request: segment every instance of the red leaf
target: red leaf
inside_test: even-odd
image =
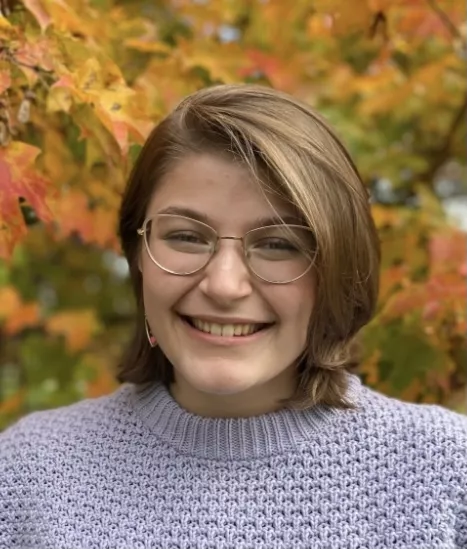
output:
[[[15,245],[24,235],[26,231],[19,204],[19,198],[23,197],[26,201],[35,211],[38,217],[44,221],[51,221],[51,213],[46,203],[46,197],[50,187],[49,183],[38,173],[35,167],[35,160],[41,150],[25,143],[14,141],[8,147],[0,149],[0,257],[7,259],[10,255]]]

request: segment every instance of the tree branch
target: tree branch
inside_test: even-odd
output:
[[[467,95],[451,122],[442,145],[438,150],[427,151],[432,160],[430,167],[421,177],[426,180],[430,181],[439,167],[443,164],[447,157],[456,133],[460,125],[464,122],[467,111]]]

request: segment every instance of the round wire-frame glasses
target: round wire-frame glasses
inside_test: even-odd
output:
[[[137,230],[137,234],[143,237],[146,250],[150,258],[159,268],[168,273],[177,276],[188,276],[197,273],[206,267],[214,256],[217,251],[220,240],[232,240],[241,241],[244,259],[246,265],[250,272],[263,281],[274,284],[286,284],[291,283],[301,278],[309,272],[313,265],[316,257],[316,244],[312,229],[304,225],[280,224],[264,226],[252,229],[246,232],[242,237],[228,236],[219,236],[216,230],[204,222],[180,215],[172,214],[159,214],[152,217],[146,218],[142,226]],[[205,261],[194,269],[182,272],[168,268],[155,258],[148,240],[148,224],[157,219],[165,219],[178,219],[186,221],[201,227],[211,236],[212,245]],[[248,244],[254,236],[260,235],[265,231],[270,231],[275,229],[279,229],[289,231],[293,233],[297,231],[307,235],[307,241],[314,244],[307,246],[299,246],[298,239],[294,239],[293,244],[299,248],[297,251],[301,259],[305,261],[306,266],[299,274],[289,279],[283,280],[276,280],[260,275],[252,265],[249,255],[249,248]]]

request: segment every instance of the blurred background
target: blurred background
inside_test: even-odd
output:
[[[365,384],[406,401],[436,403],[467,414],[466,277],[467,186],[466,181],[466,0],[177,0],[2,0],[0,20],[0,430],[31,411],[64,405],[113,391],[117,386],[112,373],[133,328],[134,304],[128,281],[128,267],[120,252],[116,230],[118,206],[128,173],[150,129],[189,92],[215,83],[258,82],[286,91],[310,103],[326,116],[349,148],[370,191],[374,218],[380,231],[383,253],[380,302],[376,317],[362,334],[365,354],[359,373]]]

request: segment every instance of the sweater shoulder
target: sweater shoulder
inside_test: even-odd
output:
[[[386,437],[389,444],[396,439],[418,446],[428,443],[432,443],[441,450],[449,448],[458,450],[463,456],[467,465],[467,416],[436,404],[410,403],[383,394],[369,388],[365,388],[361,418],[366,428],[382,437]]]
[[[101,397],[85,399],[69,405],[52,409],[33,412],[23,417],[0,433],[0,463],[8,458],[13,459],[20,457],[31,458],[44,450],[50,450],[55,444],[59,444],[65,440],[78,442],[85,439],[94,433],[105,430],[110,427],[114,428],[119,423],[124,423],[129,413],[126,403],[128,387],[123,386],[112,393]]]

